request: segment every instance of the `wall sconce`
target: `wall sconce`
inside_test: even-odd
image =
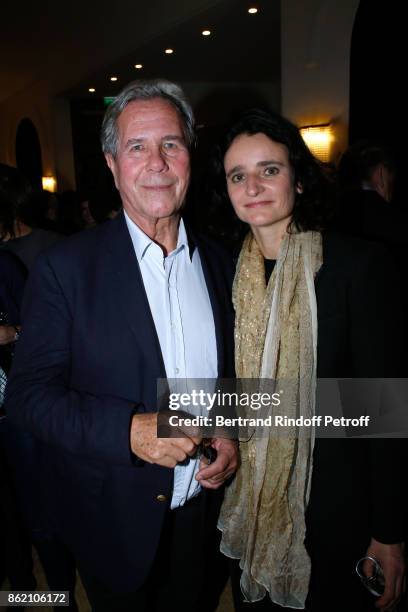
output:
[[[57,189],[57,185],[56,180],[54,177],[50,176],[46,176],[42,177],[42,186],[43,190],[46,190],[50,192],[55,193]]]
[[[300,132],[306,144],[313,155],[322,162],[327,163],[330,161],[330,154],[331,144],[333,139],[332,128],[331,124],[320,124],[322,125],[306,126],[300,127]]]

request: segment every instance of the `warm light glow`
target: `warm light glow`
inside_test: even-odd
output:
[[[258,9],[256,7],[252,7],[248,9],[248,13],[252,14],[256,14],[258,11]]]
[[[47,191],[54,193],[57,189],[57,185],[56,180],[54,177],[50,176],[46,176],[42,177],[42,188]]]
[[[307,146],[314,156],[321,161],[326,163],[330,161],[330,151],[333,138],[331,126],[329,123],[324,125],[310,126],[306,126],[300,129],[301,134]]]
[[[138,69],[142,69],[143,65],[141,64],[135,64],[135,68]]]
[[[87,90],[91,93],[94,93],[96,91],[95,88],[90,88]]]
[[[113,82],[118,80],[118,77],[114,76],[110,77],[110,80],[113,81]]]
[[[170,48],[169,48],[165,50],[165,53],[168,54],[173,54],[174,50]]]
[[[209,36],[211,33],[211,31],[209,30],[203,30],[202,33],[203,36]]]

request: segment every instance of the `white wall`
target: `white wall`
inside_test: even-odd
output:
[[[348,139],[350,55],[352,28],[360,0],[282,0],[281,5],[282,109],[282,113],[299,126],[332,122],[334,126],[335,140],[332,149],[332,158],[334,162],[347,147]]]

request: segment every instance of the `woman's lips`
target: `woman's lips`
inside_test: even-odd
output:
[[[253,208],[262,207],[268,205],[272,204],[271,203],[270,201],[262,201],[260,202],[253,202],[246,204],[245,203],[245,208]]]

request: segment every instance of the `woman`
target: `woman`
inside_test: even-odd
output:
[[[304,143],[296,127],[278,115],[254,110],[245,112],[227,133],[218,153],[217,165],[237,217],[251,227],[240,252],[232,295],[236,312],[236,371],[239,378],[268,378],[292,381],[290,401],[286,396],[284,405],[293,415],[309,417],[315,413],[316,377],[377,377],[400,374],[391,366],[397,356],[398,330],[395,288],[387,294],[385,284],[391,275],[381,248],[348,238],[322,233],[327,187],[325,176]],[[373,597],[367,593],[354,572],[356,562],[367,553],[379,560],[385,573],[385,593],[376,603],[381,610],[391,609],[400,596],[403,574],[404,505],[399,495],[405,486],[402,470],[403,444],[396,440],[316,439],[312,432],[304,436],[269,437],[241,443],[242,467],[226,493],[219,524],[222,534],[221,551],[236,561],[232,577],[236,610],[280,610],[281,606],[318,611],[359,611],[373,609]]]

